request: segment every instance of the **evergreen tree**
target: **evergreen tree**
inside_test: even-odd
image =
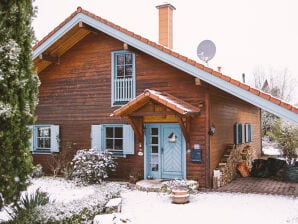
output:
[[[0,209],[5,204],[15,202],[19,199],[20,192],[26,189],[27,185],[27,180],[32,168],[32,158],[29,149],[29,139],[31,134],[26,125],[34,123],[34,111],[37,103],[38,79],[37,75],[33,72],[32,55],[32,49],[33,31],[31,27],[31,22],[34,12],[31,0],[1,0],[0,3],[0,90]]]

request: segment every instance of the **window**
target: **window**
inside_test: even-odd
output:
[[[123,105],[125,104],[135,97],[135,55],[132,53],[128,51],[118,51],[112,53],[112,65],[113,63],[112,70],[112,105],[115,106]]]
[[[130,125],[124,124],[105,124],[101,125],[91,125],[91,147],[100,150],[106,149],[113,153],[114,156],[122,156],[130,154],[134,154],[134,134],[133,130]]]
[[[105,148],[112,152],[113,152],[116,154],[123,154],[123,128],[121,127],[105,127]]]
[[[157,128],[151,128],[150,131],[150,138],[149,142],[150,154],[150,170],[153,171],[159,171],[159,129]]]
[[[245,126],[245,142],[248,143],[252,142],[252,132],[251,125],[250,123],[246,123]]]
[[[50,150],[51,148],[51,130],[50,126],[45,126],[47,127],[36,127],[37,137],[36,135],[37,143],[36,150]]]
[[[59,152],[59,126],[57,125],[35,125],[27,127],[32,131],[32,135],[30,141],[31,148],[29,149],[35,154],[41,153],[46,153]]]

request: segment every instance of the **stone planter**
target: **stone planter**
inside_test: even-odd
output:
[[[172,203],[179,204],[184,204],[189,202],[189,194],[187,189],[174,189],[173,188],[171,197],[172,199]]]

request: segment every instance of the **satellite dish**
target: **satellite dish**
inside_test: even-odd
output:
[[[201,60],[208,64],[208,60],[209,62],[214,56],[216,52],[216,47],[214,43],[210,40],[204,40],[198,45],[197,50],[197,55],[199,58]]]

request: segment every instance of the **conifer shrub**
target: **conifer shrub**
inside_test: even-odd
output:
[[[34,13],[31,0],[11,0],[7,1],[0,1],[0,83],[0,178],[0,209],[6,204],[17,203],[20,197],[20,192],[26,189],[28,182],[28,177],[32,170],[32,158],[29,149],[30,145],[29,141],[31,134],[27,126],[33,124],[34,120],[34,112],[37,102],[37,94],[39,81],[37,75],[33,72],[32,57],[32,48],[33,32],[31,26],[31,20]]]

